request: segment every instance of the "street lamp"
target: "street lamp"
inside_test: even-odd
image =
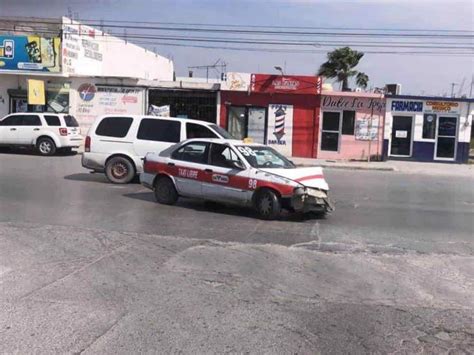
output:
[[[284,74],[283,69],[279,66],[274,66],[275,70],[279,71],[283,77]]]

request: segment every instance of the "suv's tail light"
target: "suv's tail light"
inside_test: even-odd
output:
[[[91,138],[90,136],[86,136],[85,141],[85,152],[90,152]]]
[[[67,128],[59,128],[59,132],[61,136],[67,136],[68,132]]]

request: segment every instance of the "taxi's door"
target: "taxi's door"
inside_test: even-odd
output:
[[[248,176],[249,172],[236,154],[230,146],[223,144],[216,144],[212,143],[210,147],[209,160],[204,171],[205,177],[202,184],[202,194],[204,199],[241,204],[246,204],[248,196],[247,192],[248,188]]]
[[[175,180],[177,190],[180,195],[192,197],[201,197],[202,193],[202,182],[206,177],[206,172],[205,172],[209,148],[209,143],[205,142],[192,142],[183,146],[173,154],[172,159],[169,160],[168,165],[168,169],[173,172],[173,176]]]

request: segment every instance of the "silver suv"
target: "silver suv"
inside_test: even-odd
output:
[[[73,116],[65,114],[45,113],[15,113],[6,116],[0,120],[0,146],[28,146],[36,148],[39,154],[44,155],[53,155],[59,150],[64,151],[68,151],[81,145],[83,138],[80,133],[79,124]]]

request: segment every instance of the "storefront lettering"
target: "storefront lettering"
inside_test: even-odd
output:
[[[297,90],[299,86],[299,81],[297,80],[286,78],[282,78],[280,79],[276,79],[272,81],[272,86],[273,84],[274,89],[281,90]]]
[[[385,104],[383,100],[374,98],[370,98],[346,97],[340,97],[324,96],[322,103],[323,108],[343,109],[362,110],[372,110],[380,112],[385,109]]]
[[[409,101],[393,100],[391,106],[391,110],[394,111],[399,111],[418,112],[422,112],[423,110],[423,102],[421,101]]]

